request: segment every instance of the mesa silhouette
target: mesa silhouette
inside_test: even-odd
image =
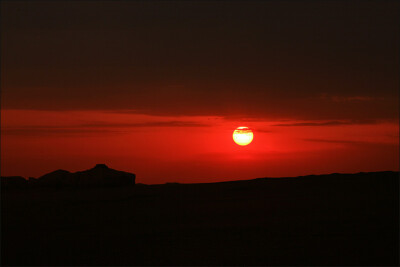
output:
[[[30,176],[29,180],[19,176],[3,177],[1,179],[1,184],[2,188],[15,188],[38,187],[36,186],[45,187],[93,187],[116,186],[127,186],[135,184],[135,174],[122,171],[113,170],[104,164],[98,164],[93,168],[88,170],[72,173],[65,170],[57,170],[44,175],[36,179]]]
[[[25,185],[21,187],[9,187],[2,191],[1,214],[2,242],[1,265],[27,266],[92,265],[128,266],[203,265],[255,265],[380,266],[399,266],[398,216],[399,204],[399,172],[315,175],[289,178],[269,178],[213,183],[187,184],[171,183],[155,185],[146,185],[138,183],[134,186],[127,186],[134,181],[134,175],[112,170],[103,165],[98,165],[94,168],[81,172],[56,171],[38,178],[36,182],[27,181],[23,178],[14,177],[5,179]],[[107,180],[115,178],[117,182]]]

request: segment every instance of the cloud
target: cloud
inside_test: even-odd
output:
[[[367,2],[361,10],[358,4],[348,4],[344,10],[339,2],[329,7],[315,3],[310,6],[293,2],[289,7],[281,1],[259,1],[255,4],[246,6],[227,3],[205,3],[176,1],[167,5],[155,5],[142,1],[115,1],[107,3],[72,1],[68,4],[31,3],[19,1],[9,1],[3,5],[4,45],[7,49],[2,58],[3,70],[2,107],[9,109],[52,110],[133,110],[137,113],[164,116],[234,116],[238,118],[335,120],[371,118],[377,119],[398,117],[398,32],[396,7]],[[369,18],[373,18],[374,28],[367,23]]]
[[[107,133],[122,133],[126,132],[126,128],[134,128],[157,127],[207,127],[210,125],[208,124],[190,121],[179,121],[175,120],[173,121],[155,121],[151,122],[129,123],[112,123],[106,122],[92,123],[88,123],[73,125],[54,126],[54,125],[49,126],[43,125],[20,126],[16,127],[2,127],[1,132],[2,134],[11,135],[19,135],[23,136],[57,134],[84,134],[97,133],[101,132],[102,134]]]
[[[270,133],[275,132],[271,130],[261,129],[255,128],[254,130],[258,133]]]
[[[322,94],[321,93],[320,98],[324,100],[329,100],[335,102],[362,102],[380,100],[384,100],[384,97],[376,97],[359,95],[353,96],[342,96],[332,95]]]
[[[82,124],[77,127],[99,128],[128,128],[149,127],[207,127],[211,125],[203,123],[188,121],[155,121],[153,122],[131,123],[110,123],[106,122],[102,123],[98,123]]]
[[[379,122],[376,120],[371,120],[365,119],[367,120],[354,120],[340,121],[334,120],[330,121],[318,122],[302,122],[286,123],[282,123],[271,125],[274,126],[290,126],[288,127],[295,126],[331,126],[346,125],[365,124],[375,124]]]
[[[306,138],[301,140],[312,142],[318,142],[329,143],[346,144],[364,144],[368,142],[365,142],[350,140],[338,140],[326,139],[322,139]]]
[[[25,136],[37,136],[60,135],[72,135],[95,134],[100,132],[103,134],[123,133],[123,131],[114,129],[106,129],[108,130],[101,129],[97,129],[91,128],[93,129],[74,127],[61,127],[42,126],[38,127],[32,126],[27,126],[25,127],[4,127],[0,130],[2,135]]]
[[[323,143],[342,144],[344,145],[362,147],[377,147],[375,146],[383,147],[394,148],[393,147],[398,149],[398,142],[392,143],[391,141],[390,143],[386,142],[366,141],[350,140],[329,139],[310,138],[306,138],[301,140],[305,141]]]

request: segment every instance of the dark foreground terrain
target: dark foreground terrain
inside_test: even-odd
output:
[[[207,184],[187,184],[141,185],[122,187],[73,189],[75,188],[20,188],[3,190],[1,206],[1,265],[236,265],[398,265],[399,261],[399,213],[399,172],[382,172],[344,175],[337,174],[294,178],[267,179]]]

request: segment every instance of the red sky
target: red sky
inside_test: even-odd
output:
[[[395,1],[272,1],[145,2],[125,1],[118,2],[76,1],[39,2],[2,1],[1,94],[1,175],[39,176],[57,169],[76,171],[91,168],[97,163],[104,163],[113,168],[137,173],[137,182],[148,183],[181,182],[202,182],[340,172],[399,170],[399,35],[399,4]],[[248,126],[254,130],[254,142],[242,148],[232,141],[232,131],[239,126]]]
[[[399,170],[399,129],[395,121],[385,121],[372,123],[340,121],[271,121],[248,119],[237,120],[214,116],[185,116],[181,117],[140,115],[136,114],[94,111],[56,111],[2,110],[2,159],[1,163],[2,175],[39,176],[56,169],[64,169],[75,171],[86,169],[98,163],[105,163],[113,168],[136,173],[140,183],[189,182],[205,182],[266,177],[292,176],[323,173],[395,170]],[[252,128],[255,136],[253,141],[249,146],[241,147],[233,142],[232,131],[239,125],[246,125]]]

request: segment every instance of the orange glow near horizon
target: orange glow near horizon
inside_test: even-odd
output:
[[[399,170],[399,130],[398,121],[385,121],[369,123],[353,123],[337,121],[265,120],[256,120],[249,118],[231,119],[215,116],[155,116],[142,114],[102,111],[48,111],[26,110],[1,110],[1,176],[10,176],[37,177],[58,169],[63,169],[74,172],[91,168],[98,163],[104,163],[114,169],[136,173],[138,183],[153,184],[169,182],[192,183],[213,182],[264,177],[282,177],[339,172],[344,173],[390,170]],[[239,125],[246,125],[256,133],[257,145],[239,146],[232,140],[232,131]]]
[[[246,146],[250,144],[253,140],[254,134],[253,136],[253,131],[247,127],[241,126],[234,130],[233,135],[233,139],[235,143],[241,146]]]

